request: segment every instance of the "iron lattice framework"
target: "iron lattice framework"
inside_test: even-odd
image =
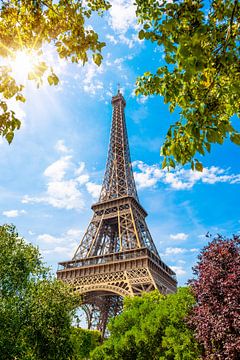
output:
[[[145,221],[147,214],[139,202],[132,170],[124,111],[126,103],[119,91],[116,97],[112,97],[113,115],[109,149],[106,169],[99,201],[92,206],[93,217],[72,260],[59,263],[60,267],[57,273],[58,278],[70,283],[75,290],[83,294],[84,307],[87,317],[89,328],[96,327],[104,333],[109,316],[114,316],[120,311],[123,297],[138,295],[143,291],[150,291],[158,288],[163,294],[176,291],[176,284],[175,274],[160,258]]]

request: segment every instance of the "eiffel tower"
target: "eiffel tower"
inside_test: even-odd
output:
[[[164,294],[175,292],[177,283],[174,272],[161,260],[145,221],[147,214],[139,202],[132,170],[124,110],[126,103],[119,89],[117,95],[112,98],[113,111],[109,150],[105,174],[99,200],[96,204],[92,204],[93,217],[71,261],[59,262],[58,278],[70,284],[76,292],[77,291],[83,295],[83,308],[87,316],[88,328],[96,328],[104,334],[109,317],[114,316],[121,311],[122,297],[139,295],[144,291],[149,291],[157,289]]]

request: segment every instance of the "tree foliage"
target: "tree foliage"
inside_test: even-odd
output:
[[[215,143],[222,144],[227,137],[235,144],[240,145],[240,134],[231,122],[232,115],[239,114],[240,102],[239,31],[239,16],[240,6],[238,0],[212,0],[208,2],[201,0],[162,0],[136,0],[137,6],[137,14],[139,21],[142,25],[142,29],[139,33],[139,38],[149,40],[164,50],[166,65],[158,68],[155,73],[148,72],[138,78],[136,93],[146,95],[156,94],[164,97],[164,102],[169,104],[169,112],[180,109],[180,116],[177,122],[169,127],[161,152],[164,157],[162,167],[168,166],[175,167],[175,161],[183,165],[190,162],[193,169],[202,170],[202,164],[195,158],[196,154],[204,154],[211,151],[211,145]]]
[[[164,159],[162,167],[175,167],[176,162],[182,164],[191,163],[192,169],[202,170],[202,165],[197,157],[211,151],[212,144],[223,144],[227,137],[235,144],[240,145],[240,134],[237,126],[233,125],[232,118],[235,113],[239,116],[240,99],[239,31],[239,21],[238,16],[240,8],[238,0],[212,0],[208,2],[201,0],[162,0],[136,0],[137,10],[137,18],[142,27],[138,38],[150,40],[165,52],[166,66],[159,67],[155,73],[147,72],[137,80],[136,93],[146,95],[156,94],[163,96],[171,112],[180,109],[180,115],[178,121],[170,126],[161,150]],[[101,51],[105,44],[99,40],[97,33],[85,25],[96,11],[99,15],[110,7],[108,0],[91,0],[87,2],[79,0],[11,0],[0,2],[0,58],[13,58],[19,49],[40,56],[45,44],[52,44],[60,57],[76,62],[86,63],[90,54],[97,65],[101,64],[102,58]],[[15,130],[20,128],[21,123],[9,106],[8,100],[13,99],[24,102],[23,85],[16,83],[9,65],[0,65],[0,133],[11,144]],[[39,60],[28,78],[40,84],[45,75],[50,85],[56,85],[59,79],[46,62]]]
[[[43,265],[38,250],[18,236],[15,227],[8,225],[0,226],[0,342],[0,352],[2,360],[9,360],[14,359],[23,360],[58,359],[63,360],[70,359],[75,353],[75,347],[71,335],[72,327],[71,325],[73,310],[80,302],[80,297],[71,292],[67,285],[63,283],[51,278],[47,270]]]
[[[105,44],[99,40],[98,35],[93,29],[86,26],[86,22],[96,11],[99,15],[110,6],[106,0],[92,0],[85,2],[78,0],[74,1],[70,0],[9,0],[0,2],[0,57],[8,59],[16,57],[17,51],[22,50],[28,54],[36,57],[42,54],[44,45],[49,44],[54,46],[60,58],[68,59],[74,62],[81,62],[84,64],[88,60],[88,56],[92,54],[93,61],[100,66],[102,59],[101,51]],[[24,85],[16,83],[16,79],[13,77],[10,63],[0,66],[0,135],[4,136],[10,144],[12,140],[15,130],[20,128],[21,124],[20,120],[16,118],[14,111],[9,108],[8,100],[12,98],[18,101],[25,101],[23,94]],[[59,79],[46,62],[39,60],[32,71],[28,74],[29,79],[37,82],[38,86],[41,82],[44,75],[47,74],[48,81],[50,85],[56,85]]]
[[[71,333],[72,342],[74,345],[74,349],[75,355],[72,360],[80,360],[89,359],[90,353],[92,351],[98,346],[100,345],[101,341],[101,334],[99,331],[95,330],[90,330],[84,329],[77,327],[73,327]]]
[[[103,344],[92,352],[91,357],[93,360],[110,359],[138,360],[153,359],[167,360],[174,359],[179,360],[198,359],[200,351],[191,331],[187,326],[184,319],[192,308],[195,302],[194,298],[187,288],[180,288],[176,294],[172,294],[165,297],[158,292],[146,293],[140,297],[126,298],[124,302],[124,309],[122,314],[111,320],[108,327],[111,335]]]
[[[190,323],[195,327],[197,340],[204,346],[205,354],[203,359],[235,360],[239,359],[240,349],[240,318],[239,314],[240,294],[240,236],[235,236],[231,239],[225,239],[219,235],[209,245],[204,248],[199,256],[199,261],[193,270],[197,278],[191,281],[191,287],[197,299],[197,305],[192,313]]]

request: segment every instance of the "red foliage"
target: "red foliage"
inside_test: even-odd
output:
[[[199,256],[199,261],[193,270],[197,278],[190,281],[190,285],[197,300],[197,304],[190,318],[190,325],[194,327],[197,339],[204,348],[204,359],[236,360],[240,358],[240,247],[240,236],[235,236],[231,239],[226,239],[219,235],[203,249]]]

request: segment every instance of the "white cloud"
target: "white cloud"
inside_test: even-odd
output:
[[[85,174],[78,176],[76,179],[80,185],[86,184],[89,180],[89,176],[88,174]]]
[[[82,230],[75,228],[71,228],[73,229],[69,229],[66,233],[66,237],[68,238],[75,239],[81,238],[83,234],[83,230]]]
[[[182,260],[178,260],[178,263],[181,264],[186,264],[186,261]]]
[[[141,96],[137,96],[136,99],[136,101],[140,104],[144,104],[148,101],[149,97],[150,96],[146,96],[142,95]],[[135,97],[135,93],[134,91],[134,95]]]
[[[98,92],[96,91],[102,90],[104,86],[103,87],[103,82],[98,80],[94,80],[96,81],[92,83],[90,82],[85,82],[84,80],[84,84],[83,88],[85,92],[91,95],[94,95]]]
[[[59,238],[57,238],[49,234],[42,234],[37,237],[37,239],[40,243],[41,242],[49,244],[61,243],[62,240]]]
[[[67,145],[64,144],[64,140],[58,140],[55,146],[55,148],[58,152],[63,153],[67,153],[71,152],[71,150],[65,146]]]
[[[78,185],[77,181],[73,179],[74,180],[58,181],[52,181],[47,184],[47,189],[46,193],[42,196],[37,196],[33,197],[26,195],[22,198],[22,203],[43,203],[48,204],[56,208],[65,209],[69,209],[81,210],[85,207],[85,203],[82,192],[78,189]]]
[[[97,77],[104,72],[104,68],[102,63],[101,66],[97,66],[93,61],[90,61],[83,66],[81,66],[81,74],[77,76],[77,81],[81,80],[83,87],[84,92],[88,93],[90,95],[95,95],[98,91],[103,89],[103,82],[98,79]]]
[[[71,228],[64,233],[59,236],[54,236],[50,234],[40,234],[37,238],[41,251],[41,253],[47,256],[55,256],[59,257],[59,255],[67,259],[72,257],[78,246],[80,242],[83,235],[83,231],[79,229],[75,228]]]
[[[45,176],[50,178],[53,181],[61,181],[64,177],[66,173],[66,171],[71,165],[71,156],[64,156],[66,157],[62,157],[58,160],[45,169],[44,174]]]
[[[84,162],[79,163],[78,166],[74,163],[71,156],[62,156],[60,159],[54,162],[46,168],[43,174],[48,180],[46,184],[47,188],[43,194],[36,196],[25,195],[22,199],[22,203],[44,203],[60,209],[69,209],[82,210],[85,206],[84,190],[87,194],[87,192],[95,199],[98,195],[100,186],[88,180],[91,178],[86,171]],[[59,145],[58,141],[57,145]]]
[[[139,39],[137,34],[133,34],[130,36],[125,36],[124,34],[120,34],[119,37],[119,39],[121,43],[127,45],[131,50],[135,45],[137,43],[139,44],[142,43],[142,40]]]
[[[67,246],[55,246],[54,248],[48,249],[44,249],[40,252],[44,255],[56,255],[59,257],[67,259],[72,258],[77,246],[77,244],[73,243],[74,244],[70,244]]]
[[[197,236],[199,239],[206,239],[206,234],[201,234]]]
[[[204,168],[202,172],[194,171],[189,169],[185,169],[181,168],[173,169],[168,172],[167,169],[161,169],[158,164],[148,165],[140,161],[133,162],[133,166],[135,170],[134,174],[137,185],[139,189],[144,188],[155,186],[159,181],[170,186],[170,188],[177,190],[188,190],[192,188],[195,184],[200,182],[208,184],[214,184],[219,182],[233,184],[240,183],[240,174],[229,174],[229,169],[222,169],[218,167],[213,166],[209,168]]]
[[[9,210],[7,211],[3,211],[2,214],[3,215],[9,218],[14,218],[27,213],[26,212],[25,210]]]
[[[115,33],[115,36],[107,33],[106,37],[109,41],[115,45],[118,44],[122,44],[126,45],[131,49],[137,44],[143,43],[143,40],[140,40],[138,36],[138,31],[141,26],[137,23],[136,12],[136,6],[133,0],[111,0],[110,2],[112,6],[109,10],[108,22],[112,29]]]
[[[170,238],[173,240],[181,240],[179,241],[183,240],[186,240],[189,236],[188,234],[184,233],[178,233],[176,234],[170,234]]]
[[[51,182],[48,184],[48,188],[47,192],[49,197],[49,204],[53,205],[53,206],[58,208],[75,209],[83,209],[84,207],[84,202],[82,194],[78,189],[77,186],[77,182],[74,180],[66,180],[68,181]]]
[[[87,182],[89,183],[86,183],[86,186],[87,190],[91,196],[95,199],[97,199],[99,197],[101,189],[101,185],[96,184],[91,182]]]
[[[165,256],[174,255],[181,254],[186,252],[186,249],[181,248],[177,247],[167,247],[165,251]]]
[[[157,165],[154,165],[150,166],[146,164],[145,164],[141,161],[134,161],[133,164],[133,168],[137,169],[139,171],[135,171],[134,174],[135,180],[138,187],[139,189],[148,187],[155,186],[159,180],[164,178],[164,171],[160,170]]]
[[[106,37],[109,41],[115,45],[118,43],[118,42],[114,36],[109,34],[107,34]]]
[[[109,23],[113,30],[118,32],[125,33],[131,28],[135,28],[137,24],[136,17],[136,8],[133,0],[111,0],[110,2],[112,6],[109,10]]]
[[[83,172],[85,168],[85,163],[84,162],[80,162],[78,167],[75,171],[76,176],[77,175],[81,175]]]
[[[178,266],[170,266],[172,270],[176,273],[177,276],[181,276],[186,275],[186,271],[182,268],[184,267]]]
[[[190,249],[190,252],[198,252],[200,250],[197,248],[194,248]]]
[[[80,241],[83,235],[83,231],[79,229],[75,228],[72,228],[68,230],[67,229],[66,233],[62,234],[62,236],[58,237],[48,234],[40,234],[37,238],[37,239],[40,243],[51,244],[62,244],[72,242],[76,240],[78,240]]]
[[[114,60],[114,64],[116,65],[119,65],[123,63],[124,62],[124,58],[123,58],[119,57],[121,58],[117,58]]]

